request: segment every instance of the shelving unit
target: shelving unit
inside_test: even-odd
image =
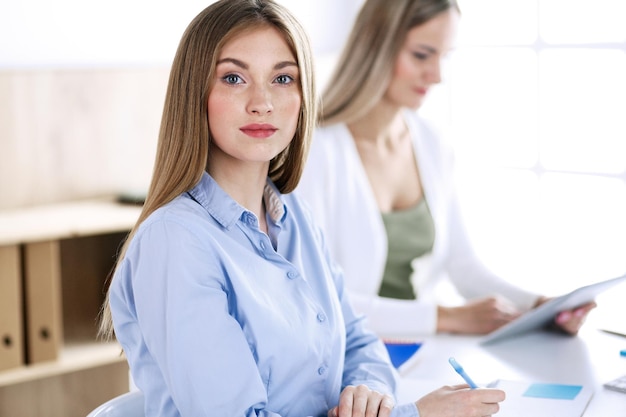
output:
[[[60,204],[16,210],[0,211],[0,289],[9,291],[4,295],[13,312],[12,320],[0,320],[0,336],[3,342],[0,350],[0,416],[21,417],[83,417],[96,406],[129,389],[128,367],[117,342],[105,343],[97,340],[97,316],[104,297],[107,282],[121,243],[139,215],[140,207],[120,204],[108,199]],[[6,317],[11,318],[10,310],[0,311]]]

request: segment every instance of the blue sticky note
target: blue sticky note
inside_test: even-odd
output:
[[[543,398],[556,399],[573,400],[578,394],[582,390],[582,386],[576,385],[553,384],[535,383],[530,385],[523,395],[527,397]]]
[[[388,352],[392,363],[395,368],[398,368],[410,358],[420,347],[422,343],[410,342],[393,342],[385,341],[385,346]]]

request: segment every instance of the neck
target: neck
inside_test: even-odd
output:
[[[406,127],[402,115],[402,109],[398,107],[391,107],[381,102],[370,111],[362,117],[348,125],[350,131],[356,140],[373,142],[381,144],[392,142],[402,137],[406,131]]]
[[[245,164],[241,164],[236,166],[231,165],[227,166],[216,167],[210,165],[208,172],[224,191],[230,195],[237,203],[251,211],[260,219],[264,219],[265,213],[263,202],[263,194],[266,183],[268,170],[268,166],[263,164],[255,165]]]

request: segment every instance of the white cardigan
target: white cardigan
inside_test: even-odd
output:
[[[371,328],[381,336],[432,334],[436,332],[437,306],[434,290],[446,275],[465,299],[498,294],[511,300],[523,311],[533,306],[537,296],[512,285],[491,273],[474,254],[464,228],[453,183],[453,154],[415,112],[406,109],[404,116],[412,138],[425,196],[435,222],[435,239],[432,254],[414,260],[412,281],[419,300],[399,300],[378,296],[387,254],[387,235],[375,198],[352,137],[346,125],[342,124],[319,128],[315,132],[304,174],[296,191],[309,205],[315,219],[322,228],[330,253],[344,270],[346,287],[349,292],[355,310],[367,316]]]

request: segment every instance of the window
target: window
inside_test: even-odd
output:
[[[456,149],[461,182],[459,186],[470,232],[480,255],[495,272],[531,289],[557,293],[593,281],[626,273],[626,24],[626,3],[622,0],[599,0],[592,2],[577,0],[461,0],[462,18],[458,45],[446,69],[445,80],[421,112],[438,125],[444,126]]]

